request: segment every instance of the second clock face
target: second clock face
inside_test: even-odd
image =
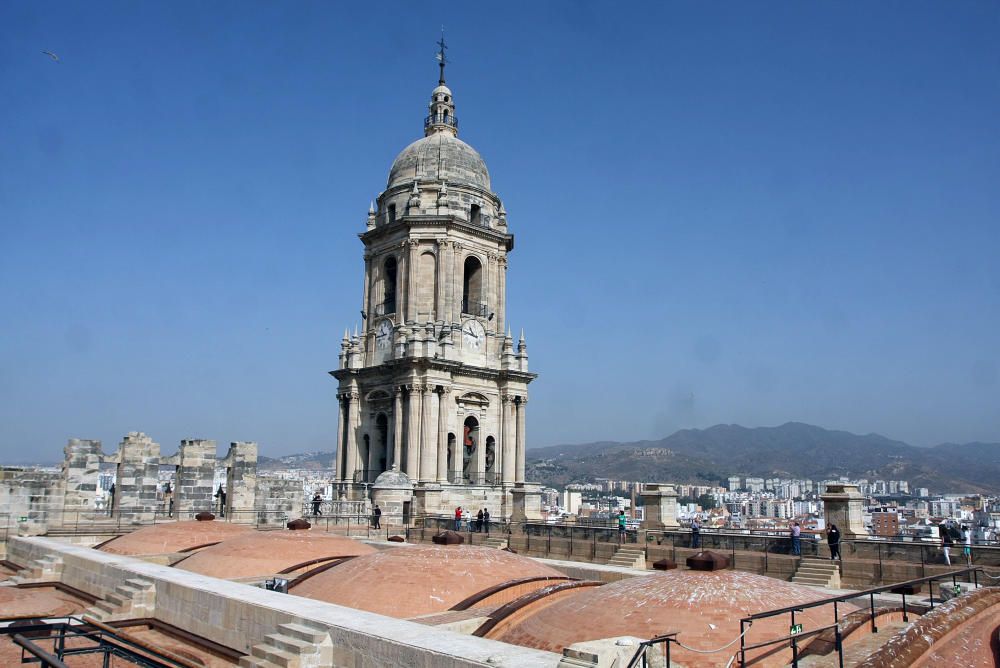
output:
[[[463,337],[465,345],[470,349],[476,351],[480,350],[485,340],[485,331],[482,325],[478,321],[470,320],[463,325]]]
[[[376,330],[376,346],[380,349],[387,349],[390,345],[391,342],[392,326],[388,320],[382,320],[379,324]]]

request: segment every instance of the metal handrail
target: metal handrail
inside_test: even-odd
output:
[[[741,638],[746,626],[752,625],[754,621],[786,614],[790,614],[793,627],[795,623],[795,614],[809,609],[833,604],[834,624],[837,628],[837,636],[836,649],[843,665],[843,648],[839,629],[840,619],[838,604],[860,598],[868,597],[869,601],[869,620],[873,634],[877,633],[875,595],[887,591],[893,591],[950,578],[957,587],[957,577],[972,575],[972,585],[978,588],[978,577],[980,573],[986,574],[982,567],[972,567],[946,573],[909,580],[809,602],[753,614],[740,619]],[[739,666],[746,666],[746,652],[758,646],[749,646],[741,639],[740,658]],[[798,660],[797,648],[793,640],[793,656],[792,665],[798,667]],[[903,616],[905,621],[907,617],[905,589],[902,593]],[[933,585],[930,590],[929,602],[932,610],[934,606]]]

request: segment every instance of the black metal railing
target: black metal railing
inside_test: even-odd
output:
[[[473,301],[468,299],[463,298],[462,303],[462,313],[482,317],[487,317],[489,314],[488,309],[488,305],[484,302]]]
[[[838,604],[861,598],[867,598],[868,618],[872,633],[878,633],[876,621],[878,614],[874,595],[886,592],[902,594],[902,614],[904,623],[908,621],[908,615],[906,597],[908,591],[916,591],[924,584],[930,584],[930,594],[929,599],[930,609],[935,608],[934,583],[943,580],[951,580],[956,596],[959,589],[958,583],[960,576],[978,590],[980,575],[985,574],[981,567],[972,567],[935,575],[890,584],[842,595],[822,599],[746,616],[740,620],[740,646],[738,666],[747,666],[746,652],[753,650],[788,643],[792,651],[791,665],[797,668],[799,656],[798,643],[801,638],[835,628],[835,647],[841,666],[843,666],[843,646],[840,626],[841,616]],[[795,622],[795,615],[809,609],[828,605],[833,605],[833,625],[822,628],[747,645],[745,639],[746,633],[753,621],[783,615],[790,615],[790,629],[802,628]],[[939,604],[947,599],[942,597],[937,600]]]
[[[448,481],[452,484],[493,486],[498,485],[502,482],[500,474],[495,471],[470,471],[448,471]]]
[[[424,125],[425,129],[433,125],[446,125],[458,129],[458,121],[456,116],[448,114],[433,114],[427,116],[424,121]]]

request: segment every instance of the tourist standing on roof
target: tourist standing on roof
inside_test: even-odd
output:
[[[946,564],[950,566],[951,565],[950,556],[950,550],[954,543],[954,541],[947,527],[943,525],[939,525],[939,530],[942,536],[942,548]]]
[[[835,524],[831,524],[827,532],[827,538],[831,554],[831,560],[841,560],[840,549],[840,543],[841,535]]]
[[[793,522],[791,529],[792,555],[799,556],[801,555],[801,529],[798,522]]]

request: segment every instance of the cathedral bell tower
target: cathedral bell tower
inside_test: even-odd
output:
[[[525,487],[525,416],[528,384],[537,376],[528,371],[528,356],[523,331],[516,345],[506,324],[506,288],[507,256],[514,244],[503,203],[491,189],[489,171],[478,153],[459,138],[454,98],[444,79],[444,44],[441,40],[439,85],[432,90],[422,138],[407,146],[392,163],[386,187],[369,209],[365,229],[359,236],[364,246],[364,290],[361,307],[363,330],[344,331],[338,369],[329,373],[339,380],[338,483],[342,496],[359,499],[381,473],[394,469],[405,474],[414,485],[414,512],[446,512],[459,505],[487,506],[495,518],[510,513],[512,496]]]

